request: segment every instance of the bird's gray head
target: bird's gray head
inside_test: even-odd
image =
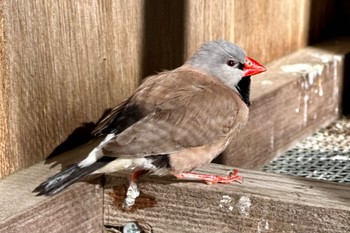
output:
[[[232,43],[222,40],[217,40],[215,41],[211,41],[204,44],[202,46],[186,63],[191,65],[192,67],[217,78],[224,82],[228,86],[237,91],[237,85],[241,80],[243,76],[243,71],[245,64],[246,53],[238,46]]]

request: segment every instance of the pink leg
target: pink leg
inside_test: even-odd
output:
[[[243,178],[242,177],[237,175],[238,171],[236,169],[228,175],[224,176],[217,175],[203,174],[188,172],[190,173],[182,173],[175,175],[178,179],[185,179],[200,180],[204,181],[208,184],[223,183],[228,184],[226,183],[230,183],[234,181],[241,183],[243,182]]]
[[[145,174],[149,171],[145,170],[137,170],[133,172],[132,172],[130,180],[130,182],[135,182],[138,178],[144,174]]]

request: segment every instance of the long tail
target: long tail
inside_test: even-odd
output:
[[[60,192],[72,184],[76,182],[82,178],[88,175],[109,163],[116,158],[109,157],[103,157],[97,161],[89,166],[81,168],[76,164],[71,165],[61,172],[57,174],[50,177],[33,190],[33,192],[37,193],[37,196],[45,195],[50,196],[54,195]]]

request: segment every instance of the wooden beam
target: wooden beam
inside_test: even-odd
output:
[[[121,210],[120,205],[124,197],[128,180],[125,175],[117,174],[108,175],[105,179],[104,190],[101,186],[101,179],[88,182],[81,182],[73,185],[65,191],[53,197],[36,197],[30,192],[44,179],[60,170],[60,166],[51,167],[55,164],[67,164],[78,160],[95,145],[88,144],[57,157],[46,163],[42,162],[8,177],[0,181],[0,233],[31,232],[100,232],[105,224],[110,229],[120,229],[128,222],[137,221],[146,231],[151,229],[155,232],[255,232],[294,232],[346,232],[350,230],[348,219],[350,212],[350,186],[333,183],[248,170],[240,170],[240,174],[245,178],[243,184],[218,185],[208,185],[196,182],[179,181],[169,178],[146,177],[141,179],[139,185],[142,195],[137,199],[134,211],[126,212]],[[197,171],[206,173],[225,174],[233,167],[211,164]]]
[[[1,54],[0,72],[7,75],[1,76],[0,97],[5,96],[0,101],[0,121],[0,178],[10,174],[15,171],[29,166],[44,159],[76,128],[84,122],[96,122],[105,110],[114,106],[120,101],[128,96],[138,85],[140,80],[142,57],[140,53],[142,46],[141,28],[142,22],[142,5],[138,0],[126,1],[87,1],[83,0],[71,1],[20,1],[2,0],[1,5],[1,16],[2,35],[6,36],[6,42],[0,45]]]
[[[275,61],[267,65],[268,72],[252,77],[252,102],[248,124],[239,135],[229,146],[223,155],[215,160],[216,162],[228,165],[254,169],[258,169],[299,140],[313,133],[321,127],[327,125],[339,117],[341,112],[340,105],[342,93],[343,74],[345,58],[350,53],[350,37],[334,39],[314,46],[303,49]]]
[[[141,179],[139,183],[141,194],[137,200],[132,211],[123,211],[120,206],[125,196],[127,180],[123,175],[107,175],[104,196],[104,224],[110,228],[121,229],[127,222],[136,222],[148,232],[265,232],[350,232],[349,218],[350,214],[350,186],[333,183],[248,170],[240,170],[240,174],[245,178],[243,184],[231,184],[225,185],[221,184],[211,185],[195,182],[181,182],[171,179],[163,179],[147,177]],[[233,169],[227,166],[211,164],[199,170],[200,173],[226,174]]]
[[[4,4],[4,1],[0,1],[0,179],[4,172],[9,173],[14,170],[13,165],[8,161],[8,157],[10,148],[8,137],[9,138],[9,104],[10,97],[9,88],[9,83],[10,81],[7,72],[8,63],[7,58],[7,54],[5,34],[4,23],[4,12],[3,8]]]
[[[58,172],[61,167],[74,162],[82,158],[96,144],[89,144],[63,154],[48,161],[39,163],[5,178],[0,180],[0,233],[35,232],[51,232],[55,233],[66,232],[101,232],[102,227],[103,199],[103,189],[100,179],[92,179],[90,183],[82,182],[76,184],[72,187],[61,193],[52,197],[38,197],[33,194],[32,190],[49,176]]]

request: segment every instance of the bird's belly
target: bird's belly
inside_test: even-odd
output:
[[[227,138],[223,139],[210,144],[197,147],[186,148],[169,155],[171,168],[171,173],[174,174],[191,171],[196,168],[204,165],[209,163],[224,150],[225,150],[230,140]]]

